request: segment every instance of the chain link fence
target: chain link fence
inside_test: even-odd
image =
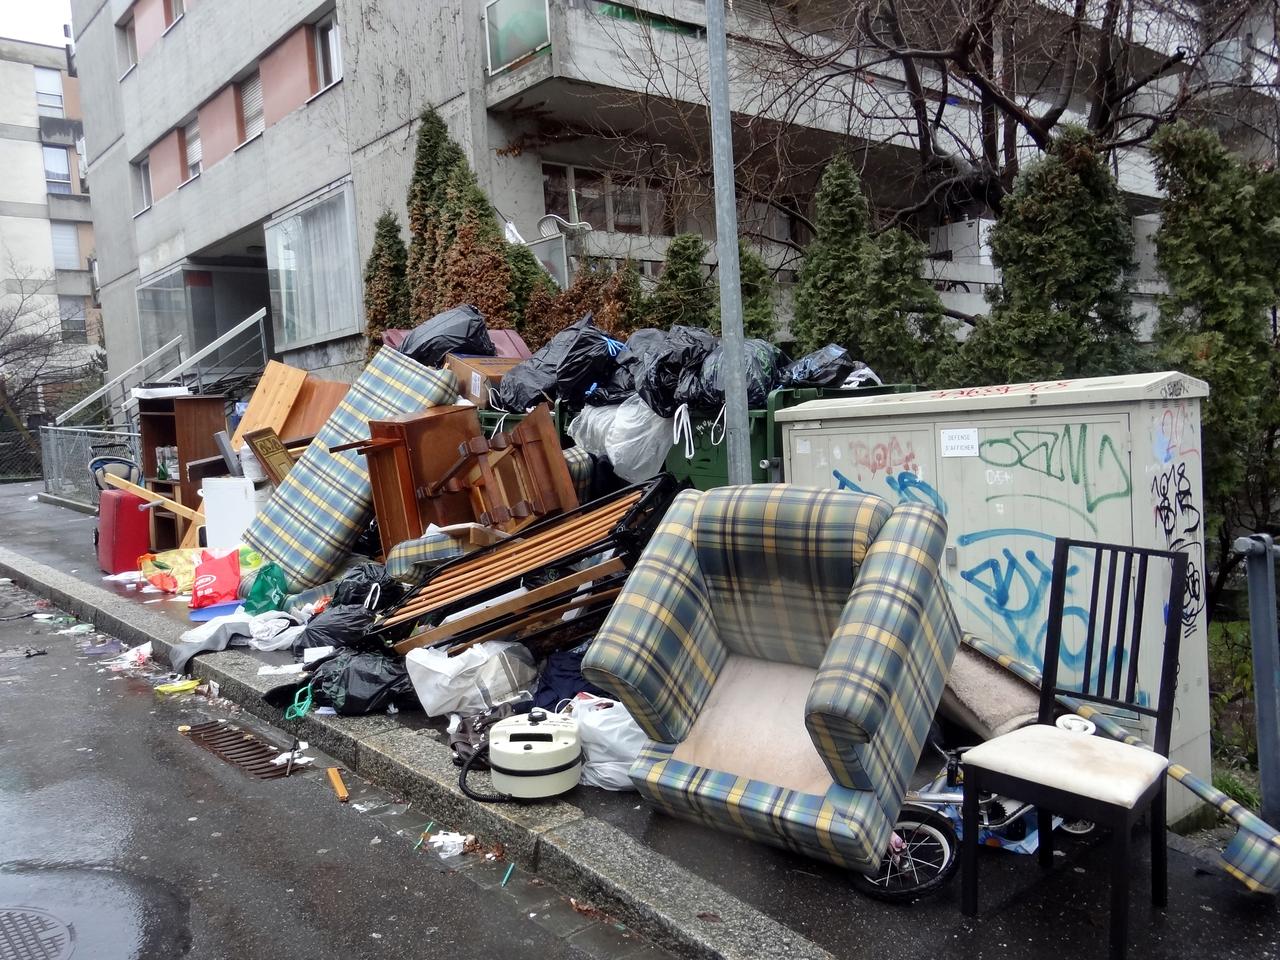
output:
[[[43,473],[45,493],[95,507],[98,501],[98,491],[88,470],[88,461],[97,456],[112,455],[139,460],[139,435],[133,432],[79,427],[59,427],[47,426],[40,429],[41,463],[37,465],[36,477]]]
[[[34,445],[39,442],[32,434],[19,431],[0,431],[0,483],[32,480],[41,478],[41,451]]]

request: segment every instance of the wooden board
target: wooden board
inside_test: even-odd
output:
[[[286,442],[302,437],[315,435],[320,430],[345,397],[350,387],[347,383],[322,379],[308,374],[286,418],[276,432]]]
[[[115,488],[132,493],[150,503],[156,503],[178,516],[188,520],[203,523],[203,515],[153,491],[140,486],[113,474],[104,473],[102,480]]]
[[[231,440],[232,448],[238,452],[248,432],[268,427],[280,434],[309,375],[306,371],[273,360],[268,362],[252,395],[245,413]]]

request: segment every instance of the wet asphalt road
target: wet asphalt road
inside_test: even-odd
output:
[[[145,680],[105,672],[80,653],[74,636],[57,636],[53,627],[24,619],[0,623],[0,910],[21,906],[43,911],[75,931],[74,960],[156,960],[180,957],[237,960],[420,958],[578,957],[586,955],[535,922],[507,891],[485,890],[394,832],[392,825],[337,802],[319,771],[285,780],[258,782],[182,738],[176,727],[217,715],[201,697],[162,702]],[[0,618],[30,610],[35,599],[6,584],[0,587]],[[9,652],[28,645],[48,649],[47,656],[20,659]]]

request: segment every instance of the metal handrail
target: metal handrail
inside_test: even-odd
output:
[[[120,384],[131,374],[174,347],[180,344],[183,338],[179,335],[124,371],[119,375],[75,404],[56,418],[54,425],[60,426],[70,417],[91,405],[103,397]]]

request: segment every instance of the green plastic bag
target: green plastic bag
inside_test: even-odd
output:
[[[259,568],[254,579],[244,603],[244,609],[248,614],[253,615],[275,610],[282,610],[287,593],[287,586],[285,575],[280,567],[271,561]]]

